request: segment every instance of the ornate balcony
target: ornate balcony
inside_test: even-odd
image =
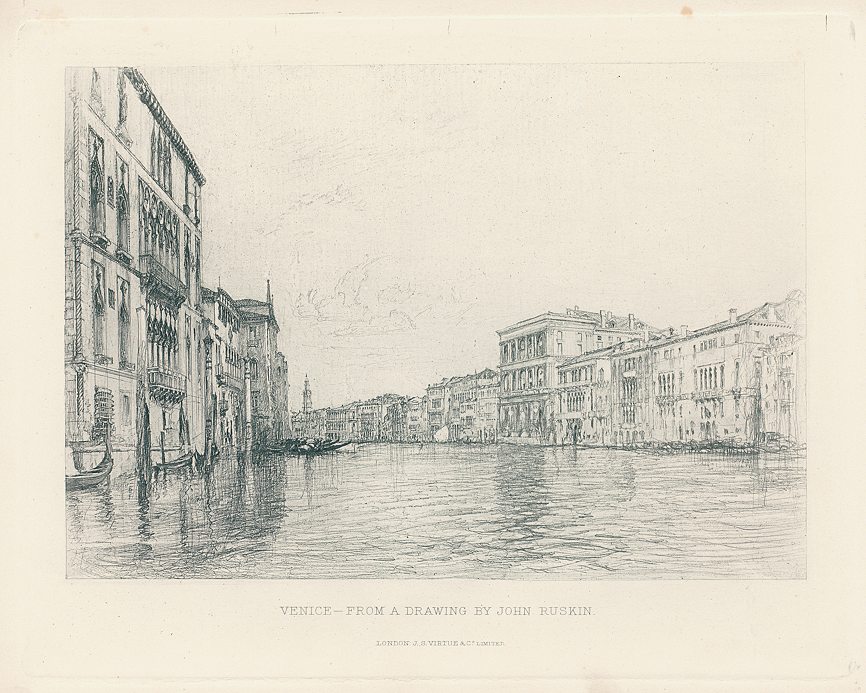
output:
[[[713,388],[711,389],[706,389],[697,391],[692,394],[692,398],[697,401],[715,399],[720,399],[724,397],[725,391],[721,388]]]
[[[185,397],[186,383],[186,377],[179,373],[156,367],[147,369],[148,384],[151,395],[157,400],[166,404],[173,404],[181,401]]]
[[[164,299],[176,308],[189,298],[187,288],[178,276],[162,264],[157,256],[144,254],[139,257],[139,266],[142,277],[142,281],[146,290]]]

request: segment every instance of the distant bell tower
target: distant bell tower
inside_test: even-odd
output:
[[[310,389],[309,380],[306,374],[305,377],[303,395],[302,413],[307,414],[312,411],[312,394]]]

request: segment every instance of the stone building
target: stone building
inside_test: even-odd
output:
[[[343,441],[357,440],[358,432],[358,404],[357,402],[335,407],[326,408],[325,423],[325,438]]]
[[[374,398],[357,403],[357,440],[360,442],[374,442],[384,440],[384,401],[380,398]]]
[[[448,377],[435,384],[429,385],[426,389],[427,404],[428,440],[433,440],[443,435],[447,438],[451,392]]]
[[[793,292],[779,303],[766,303],[742,315],[732,308],[725,320],[691,331],[686,327],[619,345],[611,353],[611,430],[613,442],[621,446],[644,441],[671,442],[726,440],[747,443],[760,443],[779,438],[805,443],[804,325],[805,301],[801,292]]]
[[[498,399],[499,377],[497,372],[491,369],[484,369],[483,371],[450,380],[451,384],[451,411],[449,425],[449,440],[469,442],[491,442],[495,439],[496,423],[498,415]]]
[[[292,435],[299,438],[314,439],[322,439],[326,437],[327,409],[317,409],[306,412],[296,412],[292,418]]]
[[[210,349],[212,365],[211,378],[211,391],[216,399],[216,428],[215,439],[219,446],[233,446],[243,444],[245,419],[244,366],[244,350],[239,309],[230,295],[223,288],[213,290],[202,288],[202,304],[210,341],[206,346]],[[206,411],[206,417],[213,413]]]
[[[384,418],[383,423],[384,439],[389,442],[405,442],[408,437],[408,411],[407,398],[396,395],[384,395],[383,400]]]
[[[301,413],[306,414],[310,413],[313,409],[312,398],[312,392],[311,390],[308,376],[305,374],[302,404],[302,408]]]
[[[100,459],[104,438],[110,433],[118,466],[133,465],[140,421],[148,413],[151,448],[170,457],[192,446],[202,450],[204,438],[204,354],[200,283],[201,279],[202,225],[201,188],[206,181],[193,155],[141,73],[135,68],[71,68],[66,72],[65,160],[65,381],[66,439],[76,468],[87,468]]]
[[[388,393],[357,403],[357,429],[354,440],[361,442],[401,441],[407,439],[407,407],[406,398],[398,395]]]
[[[563,313],[549,312],[514,324],[498,332],[500,359],[499,440],[506,442],[554,443],[558,441],[555,420],[557,367],[568,358],[628,340],[652,329],[631,314],[626,317],[617,316],[608,311],[588,312],[575,307]]]
[[[427,420],[427,395],[420,397],[412,397],[407,400],[407,440],[411,442],[421,442],[429,440],[429,428]]]
[[[428,435],[427,440],[448,441],[483,442],[495,440],[496,434],[496,422],[498,417],[499,375],[494,369],[485,369],[479,372],[462,376],[448,377],[437,383],[429,385],[426,390],[426,412]]]
[[[610,415],[610,391],[611,355],[616,347],[609,346],[564,360],[557,367],[557,439],[561,442],[606,445],[611,444]]]
[[[289,436],[291,425],[288,406],[288,384],[287,363],[278,346],[279,325],[275,315],[270,285],[268,280],[265,301],[253,299],[239,299],[235,301],[240,317],[243,351],[246,360],[245,365],[250,383],[250,393],[251,433],[253,446],[265,446],[281,441]]]

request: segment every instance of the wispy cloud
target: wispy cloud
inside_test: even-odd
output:
[[[329,289],[311,288],[295,297],[292,309],[294,317],[300,322],[316,326],[334,338],[377,336],[418,331],[420,320],[430,321],[439,318],[460,319],[473,308],[473,304],[465,301],[453,287],[442,293],[431,293],[420,290],[409,281],[383,281],[381,276],[371,277],[372,273],[384,258],[376,257],[364,261],[350,268]]]

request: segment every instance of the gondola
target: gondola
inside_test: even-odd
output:
[[[66,474],[65,485],[67,491],[93,487],[99,485],[109,477],[113,467],[113,458],[111,452],[110,443],[106,439],[106,449],[102,460],[97,466],[92,469],[72,475]]]
[[[180,469],[191,464],[195,458],[195,454],[192,450],[183,454],[179,457],[169,461],[162,461],[154,463],[154,469],[161,471],[170,471]]]
[[[323,446],[322,451],[327,452],[335,451],[342,448],[352,444],[351,441],[344,441],[342,442],[334,442]]]
[[[301,454],[310,455],[322,454],[335,451],[352,443],[349,441],[313,441],[312,443],[308,442],[302,444],[297,447],[297,452]]]

